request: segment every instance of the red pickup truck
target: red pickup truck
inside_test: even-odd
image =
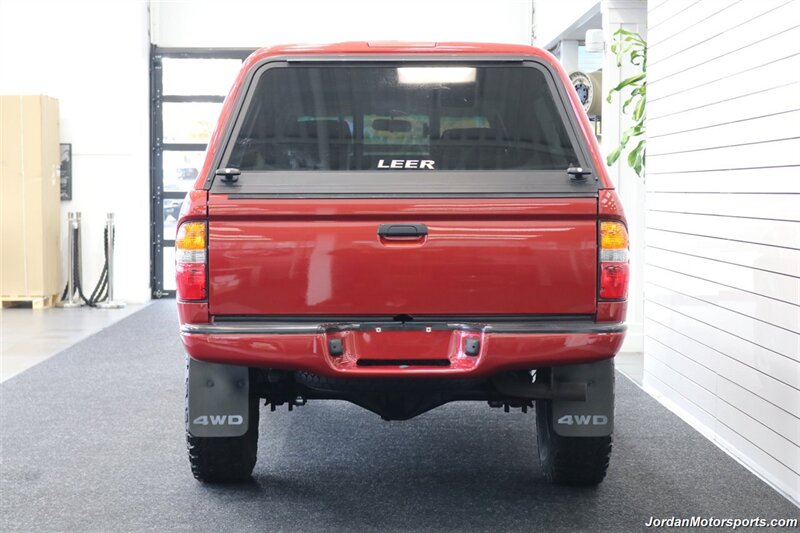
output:
[[[593,131],[561,65],[548,53],[529,46],[461,43],[344,43],[327,46],[282,46],[258,50],[245,62],[225,102],[204,165],[180,212],[176,242],[176,278],[181,337],[188,355],[186,417],[189,454],[193,475],[204,482],[248,480],[256,461],[260,398],[271,406],[299,407],[311,400],[346,400],[389,420],[406,420],[451,401],[480,401],[505,410],[535,407],[539,459],[546,477],[558,483],[593,486],[604,478],[609,460],[614,413],[614,357],[623,341],[628,277],[628,237],[622,207],[606,172]]]

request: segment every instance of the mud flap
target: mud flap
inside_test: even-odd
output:
[[[247,432],[249,420],[249,373],[247,367],[204,362],[188,357],[187,403],[188,409],[187,431],[196,437],[239,437]]]
[[[578,382],[587,384],[587,401],[552,400],[552,421],[555,434],[566,437],[596,437],[612,435],[614,419],[614,369],[613,358],[595,363],[554,367],[552,373],[553,382]]]

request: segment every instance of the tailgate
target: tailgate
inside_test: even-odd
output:
[[[597,198],[454,199],[330,199],[318,200],[234,199],[222,194],[211,194],[209,204],[209,306],[212,315],[330,316],[465,315],[586,315],[595,313],[597,272]]]

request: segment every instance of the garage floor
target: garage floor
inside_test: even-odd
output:
[[[107,309],[83,307],[67,309],[54,307],[45,309],[13,308],[0,309],[0,383],[39,363],[142,308],[145,304],[129,304],[123,309]]]
[[[178,337],[174,302],[159,301],[0,385],[2,531],[385,531],[389,530],[522,531],[639,531],[650,517],[797,517],[798,509],[623,377],[619,376],[615,448],[608,479],[597,489],[572,489],[547,485],[537,465],[533,414],[506,413],[480,404],[448,405],[409,422],[387,423],[372,414],[342,402],[314,402],[292,413],[262,411],[260,453],[253,483],[243,486],[204,486],[191,478],[184,448],[183,396],[184,362]]]

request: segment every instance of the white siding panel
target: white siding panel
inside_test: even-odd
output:
[[[666,21],[673,17],[693,4],[697,0],[668,0],[652,6],[648,5],[649,9],[648,14],[648,31],[655,29]]]
[[[655,76],[665,77],[680,71],[688,64],[693,65],[709,61],[724,53],[730,53],[751,42],[756,42],[782,31],[798,25],[798,3],[782,0],[758,0],[757,5],[751,6],[748,1],[735,3],[709,2],[716,5],[716,14],[700,23],[691,23],[675,37],[658,43],[657,36],[648,35],[651,40],[656,39],[653,45],[654,54],[647,64],[653,67]],[[672,25],[673,19],[664,25]]]
[[[649,12],[652,16],[652,14],[657,8],[662,7],[665,3],[669,1],[670,0],[649,0],[648,5]]]
[[[652,166],[654,157],[660,158],[658,165],[659,171],[656,175],[664,173],[674,173],[700,171],[713,171],[717,169],[729,169],[761,167],[787,167],[793,165],[800,165],[800,137],[794,139],[780,140],[755,144],[729,146],[700,150],[694,149],[690,151],[667,154],[648,154],[648,160]],[[800,84],[793,85],[800,91]]]
[[[649,8],[648,98],[645,255],[644,386],[800,505],[800,0],[716,0],[697,3],[669,1]]]
[[[646,358],[645,363],[645,390],[664,397],[679,409],[681,414],[687,414],[692,422],[699,423],[705,432],[711,432],[724,448],[741,457],[746,463],[764,475],[777,487],[791,497],[797,494],[800,487],[800,475],[787,464],[783,455],[792,450],[789,443],[780,444],[778,435],[764,437],[768,430],[746,415],[739,413],[738,417],[730,412],[734,407],[719,407],[723,402],[718,398],[654,358]],[[788,463],[794,463],[790,454]]]
[[[755,272],[762,271],[777,273],[793,278],[800,278],[800,250],[796,250],[728,240],[694,235],[687,235],[651,229],[647,231],[647,240],[648,250],[645,256],[649,257],[650,250],[659,249],[671,251],[689,256],[694,256],[746,267],[751,269]],[[683,259],[675,259],[676,263],[682,263]]]
[[[759,438],[754,441],[793,470],[797,470],[798,463],[800,456],[794,457],[800,449],[794,444],[800,437],[800,419],[761,398],[753,393],[723,378],[720,378],[713,372],[660,342],[651,342],[648,347],[654,363],[650,367],[649,371],[667,383],[672,383],[673,388],[698,405],[713,405],[710,414],[730,427],[745,425],[752,429],[752,424],[759,424]],[[670,376],[666,369],[666,367],[679,376]],[[706,394],[711,394],[714,398],[702,397]]]
[[[648,69],[648,99],[656,100],[684,90],[720,79],[742,71],[759,67],[771,61],[797,53],[800,48],[800,28],[793,28],[761,40],[753,39],[745,33],[738,34],[742,44],[740,48],[732,52],[720,51],[720,56],[712,61],[701,63],[691,61],[691,54],[682,54],[686,59],[686,63],[681,70],[667,77],[658,74],[658,65]],[[772,86],[773,79],[763,81],[768,86]]]
[[[794,166],[756,169],[723,170],[701,174],[697,173],[666,173],[647,176],[647,190],[652,193],[665,192],[692,192],[696,193],[711,192],[738,193],[775,193],[800,194],[800,165]],[[648,146],[648,159],[652,162],[652,156]],[[800,122],[800,111],[795,117]],[[790,115],[785,113],[779,117]],[[800,196],[796,201],[800,204]]]
[[[654,357],[650,357],[646,363],[645,371],[649,374],[655,377],[660,381],[692,404],[698,407],[704,412],[699,416],[706,416],[713,420],[715,419],[713,411],[716,405],[716,397],[712,392],[705,389]]]
[[[716,429],[718,439],[722,441],[722,446],[738,456],[747,464],[763,475],[771,482],[786,494],[793,498],[797,501],[796,495],[800,494],[800,476],[753,444],[748,439],[749,435],[742,435],[721,424],[717,424]]]
[[[797,130],[800,123],[800,103],[796,109],[788,112],[768,115],[755,114],[755,118],[738,119],[733,120],[729,117],[717,118],[720,124],[703,127],[674,134],[648,138],[647,148],[649,167],[658,167],[657,161],[654,166],[651,158],[653,154],[660,154],[682,152],[701,149],[761,142],[785,138],[795,137],[799,134]],[[800,173],[800,169],[792,169],[795,177]]]
[[[800,389],[744,363],[733,357],[692,339],[690,335],[696,334],[697,328],[692,328],[687,332],[674,329],[660,323],[653,319],[648,319],[648,355],[652,354],[667,365],[682,358],[693,363],[720,378],[714,385],[705,387],[711,390],[716,389],[719,395],[738,406],[732,393],[728,395],[723,394],[722,389],[725,383],[735,384],[740,383],[747,384],[747,392],[788,417],[783,421],[800,420]],[[770,425],[775,430],[781,432],[778,423]],[[758,418],[759,410],[747,411]],[[678,363],[677,367],[686,363]]]
[[[785,194],[732,194],[698,193],[691,194],[675,193],[651,193],[648,197],[648,209],[655,211],[716,215],[721,216],[755,218],[777,220],[800,221],[800,196]],[[795,149],[799,157],[800,155],[800,140]]]
[[[707,431],[716,432],[717,420],[708,412],[688,399],[662,380],[660,376],[655,372],[654,365],[659,364],[652,359],[646,359],[644,365],[644,386],[647,391],[663,396],[695,420]]]
[[[800,249],[800,225],[796,222],[723,217],[717,217],[702,215],[651,211],[647,213],[647,229],[657,229],[693,235],[700,235],[773,246],[777,246],[789,248],[796,250]],[[648,193],[648,203],[652,195]]]
[[[800,419],[783,409],[755,394],[750,390],[721,377],[717,383],[716,391],[720,398],[749,416],[759,421],[771,430],[791,442],[800,442]]]
[[[747,435],[749,440],[755,445],[784,465],[796,474],[800,474],[800,448],[784,437],[771,430],[759,422],[726,402],[719,400],[716,404],[716,417],[719,422],[742,435]]]
[[[772,62],[762,64],[752,69],[745,69],[706,84],[694,87],[688,87],[676,93],[664,96],[655,100],[648,100],[647,111],[649,119],[656,119],[666,114],[678,112],[742,96],[757,91],[766,91],[773,87],[797,81],[800,77],[800,51],[786,51],[785,56]],[[764,80],[773,80],[766,84]]]
[[[709,324],[658,303],[654,300],[648,300],[645,306],[649,322],[646,332],[648,336],[659,339],[675,347],[684,346],[684,353],[693,355],[702,364],[709,361],[713,355],[702,351],[697,345],[705,346],[725,357],[717,359],[713,368],[720,374],[740,384],[752,383],[759,384],[761,395],[795,415],[800,417],[800,403],[795,401],[800,390],[800,373],[795,362],[791,359],[776,353],[733,332],[727,331],[721,327]],[[663,328],[680,335],[664,336]],[[776,381],[782,383],[785,387],[776,386],[771,390]],[[689,341],[683,342],[684,336]]]
[[[776,350],[780,352],[800,360],[800,351],[792,352],[792,344],[800,343],[800,306],[769,298],[761,295],[747,292],[715,282],[711,282],[680,272],[665,269],[661,267],[650,267],[648,271],[648,280],[651,285],[662,287],[711,305],[755,319],[776,330],[774,334],[785,341],[784,351]],[[674,268],[682,268],[681,264],[674,264]]]
[[[800,338],[798,334],[768,323],[697,298],[686,294],[677,292],[665,286],[656,284],[651,281],[646,286],[646,299],[664,306],[674,311],[693,318],[722,330],[733,332],[741,338],[759,345],[777,354],[791,360],[795,363],[800,361]],[[651,274],[658,269],[649,269],[647,273]]]
[[[648,39],[652,43],[650,50],[654,48],[662,48],[667,49],[670,40],[687,41],[684,33],[699,23],[726,10],[731,9],[735,4],[701,1],[692,3],[661,24],[648,28]],[[659,57],[666,56],[668,52],[651,52],[652,57]]]
[[[648,354],[654,359],[664,365],[668,366],[680,374],[686,377],[703,388],[713,393],[716,389],[717,385],[717,374],[707,367],[688,357],[682,355],[667,344],[653,336],[649,335],[648,337],[652,342],[648,344]]]
[[[758,93],[736,99],[730,100],[680,113],[664,116],[647,122],[648,135],[655,138],[666,135],[719,125],[736,121],[797,110],[800,105],[800,92],[796,83],[771,90],[766,94]],[[730,166],[721,168],[734,168]],[[774,138],[782,138],[781,135]]]
[[[747,292],[760,295],[789,304],[800,309],[800,278],[793,277],[762,270],[758,270],[744,266],[725,263],[711,259],[692,256],[657,248],[648,248],[646,254],[646,263],[658,268],[671,269],[680,268],[680,272],[693,277],[707,280],[730,287],[735,287]]]

